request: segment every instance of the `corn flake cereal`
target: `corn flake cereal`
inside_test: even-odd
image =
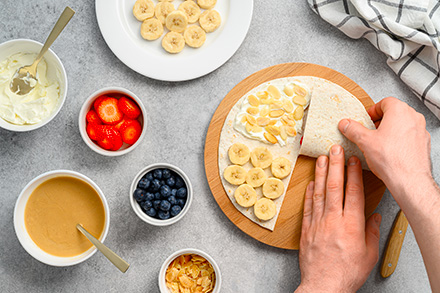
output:
[[[165,278],[167,287],[169,288],[171,293],[211,293],[215,286],[215,273],[213,267],[206,259],[199,255],[193,254],[186,254],[178,257],[171,262],[167,269]]]

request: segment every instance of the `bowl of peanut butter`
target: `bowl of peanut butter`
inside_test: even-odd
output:
[[[109,210],[107,202],[101,189],[88,177],[80,173],[67,170],[56,170],[47,172],[36,177],[25,186],[17,200],[14,212],[14,226],[18,239],[25,250],[36,259],[46,264],[54,266],[70,266],[83,262],[92,256],[97,250],[85,236],[76,229],[76,224],[80,223],[93,235],[102,242],[105,240],[109,227]]]

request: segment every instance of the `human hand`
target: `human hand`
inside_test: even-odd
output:
[[[430,151],[430,135],[426,129],[426,124],[424,116],[416,111],[405,103],[395,98],[389,97],[382,100],[370,108],[367,112],[375,123],[377,130],[370,130],[353,120],[344,119],[339,122],[339,130],[350,140],[356,144],[364,154],[368,165],[373,173],[381,179],[389,188],[393,186],[405,186],[405,184],[411,184],[414,180],[419,181],[423,178],[432,178],[431,172]],[[394,195],[398,196],[398,192]]]
[[[320,156],[317,161],[315,173],[315,182],[311,181],[306,190],[299,256],[301,275],[301,283],[296,292],[354,292],[360,288],[377,262],[379,254],[379,228],[382,217],[378,214],[371,215],[366,224],[364,212],[365,200],[363,190],[361,162],[355,156],[349,159],[347,169],[347,182],[344,202],[344,152],[341,146],[337,145],[332,147],[330,154],[330,160],[325,156]]]

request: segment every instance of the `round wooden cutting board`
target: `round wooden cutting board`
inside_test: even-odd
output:
[[[371,107],[374,103],[364,90],[353,81],[344,75],[329,68],[318,65],[306,63],[287,63],[270,67],[259,71],[246,78],[233,88],[221,102],[213,116],[206,136],[204,157],[205,161],[205,170],[210,188],[215,199],[222,210],[233,223],[248,235],[266,244],[285,249],[298,249],[302,222],[304,195],[307,184],[314,179],[314,168],[316,159],[303,156],[298,157],[274,231],[263,228],[250,220],[238,211],[231,202],[222,185],[219,172],[218,161],[218,149],[221,131],[228,113],[237,101],[249,91],[260,84],[274,79],[293,76],[313,76],[326,79],[341,86],[359,99],[366,108]],[[363,176],[366,199],[365,212],[367,216],[371,215],[379,203],[385,191],[385,186],[376,176],[369,171],[363,170]]]

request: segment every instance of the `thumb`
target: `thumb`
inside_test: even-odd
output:
[[[342,134],[348,138],[351,141],[357,145],[362,151],[364,143],[367,139],[367,138],[372,130],[368,129],[358,122],[354,120],[348,119],[344,119],[339,122],[338,127]]]
[[[380,225],[382,218],[380,214],[376,213],[369,218],[366,224],[365,236],[366,238],[366,243],[369,256],[374,260],[374,264],[377,263],[379,256],[379,249],[380,229]]]

